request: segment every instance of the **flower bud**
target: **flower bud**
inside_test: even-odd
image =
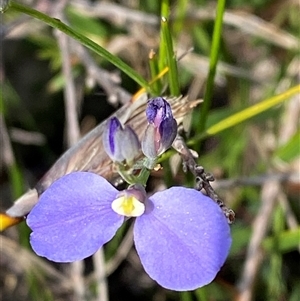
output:
[[[105,127],[103,134],[103,145],[106,152],[111,159],[115,162],[122,162],[126,161],[126,163],[130,164],[133,162],[134,158],[138,156],[140,151],[140,143],[136,134],[131,127],[127,126],[123,127],[120,122],[116,117],[112,117],[114,118],[109,119]]]
[[[157,97],[149,100],[146,112],[147,119],[149,124],[146,129],[142,142],[142,150],[145,155],[149,158],[156,158],[167,150],[172,144],[176,136],[177,132],[177,125],[176,121],[173,117],[172,111],[170,105],[165,99],[161,97]]]

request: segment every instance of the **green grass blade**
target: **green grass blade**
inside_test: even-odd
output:
[[[214,135],[229,128],[249,119],[287,100],[294,95],[300,92],[300,85],[297,85],[284,92],[280,94],[262,101],[231,116],[222,120],[216,124],[212,126],[205,131],[206,135]]]
[[[174,20],[174,27],[173,25],[174,32],[176,36],[180,34],[180,33],[184,28],[184,22],[185,18],[187,15],[188,4],[188,0],[179,0],[178,2],[177,0],[176,13],[176,20]]]
[[[274,210],[273,219],[273,226],[274,240],[275,244],[272,246],[274,247],[271,252],[269,262],[269,266],[270,266],[268,278],[267,287],[268,300],[279,300],[281,295],[284,293],[285,279],[283,279],[281,271],[283,262],[282,255],[279,251],[277,247],[279,243],[279,238],[280,234],[284,231],[285,225],[285,214],[281,206],[278,204]]]
[[[168,74],[169,78],[170,94],[173,96],[179,96],[180,94],[179,84],[178,77],[177,63],[176,56],[173,49],[173,44],[171,34],[169,27],[169,23],[167,18],[163,17],[161,19],[161,25],[163,36],[163,40],[160,42],[165,44],[167,63],[169,70]]]
[[[191,301],[193,300],[192,293],[188,291],[184,292],[181,292],[180,296],[180,298],[181,296],[180,301]]]
[[[278,148],[274,154],[274,157],[280,158],[282,160],[286,162],[290,162],[300,156],[300,147],[299,149],[300,141],[300,128],[286,143],[279,148]]]
[[[163,17],[168,19],[170,14],[170,9],[169,0],[162,0],[161,5],[161,17]]]
[[[215,24],[213,34],[212,42],[212,46],[210,55],[209,72],[205,90],[204,101],[201,107],[198,131],[202,132],[204,131],[208,114],[211,104],[213,92],[215,73],[216,75],[216,69],[219,55],[220,47],[221,33],[222,35],[223,18],[225,7],[226,0],[218,0],[216,15]]]
[[[166,45],[167,44],[163,43],[164,39],[164,35],[161,27],[160,31],[160,35],[159,54],[159,60],[158,62],[159,72],[163,70],[167,65],[166,54]],[[161,4],[161,18],[163,17],[167,19],[169,18],[170,11],[169,6],[169,1],[167,0],[163,0]]]
[[[197,301],[207,301],[209,300],[208,296],[207,287],[205,286],[200,288],[196,290],[195,289],[195,293],[194,291]]]
[[[149,53],[149,65],[151,77],[152,80],[156,78],[157,77],[159,73],[158,68],[158,60],[156,52],[152,49],[151,49]],[[162,89],[161,81],[159,80],[153,82],[152,87],[155,96],[157,96],[161,93]]]
[[[12,1],[9,4],[9,9],[19,12],[23,13],[39,20],[54,28],[59,30],[88,48],[96,53],[108,61],[121,70],[142,87],[149,91],[151,90],[147,81],[128,65],[119,58],[115,56],[102,47],[98,45],[90,39],[79,33],[70,27],[59,20],[48,16],[40,12],[22,4]]]
[[[170,11],[169,0],[163,0],[161,6],[161,21],[160,38],[159,61],[158,63],[159,67],[159,71],[161,71],[167,66],[169,70],[168,74],[170,94],[173,96],[177,96],[180,95],[179,82],[178,78],[177,63],[176,55],[175,55],[173,47],[173,43],[169,25],[169,19]]]
[[[14,198],[15,199],[16,199],[20,196],[21,196],[24,191],[23,182],[24,184],[22,173],[18,165],[14,162],[9,168],[8,170],[9,182],[10,182],[12,186],[11,191],[12,189],[12,194]]]

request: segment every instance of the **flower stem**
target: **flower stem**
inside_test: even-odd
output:
[[[148,168],[144,167],[141,170],[141,171],[137,179],[138,180],[137,182],[144,186],[146,186],[146,184],[150,175],[150,170]]]

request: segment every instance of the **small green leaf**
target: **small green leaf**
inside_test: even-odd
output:
[[[230,257],[234,256],[243,250],[247,245],[249,241],[251,234],[251,229],[246,227],[242,227],[237,225],[233,225],[232,230],[232,244],[230,252]]]
[[[76,10],[72,8],[68,8],[66,12],[67,12],[67,16],[71,26],[76,30],[83,34],[86,34],[89,38],[93,38],[93,40],[96,40],[105,38],[107,34],[107,32],[100,22],[90,17],[85,16],[81,14]]]
[[[297,249],[300,243],[300,227],[296,228],[298,229],[288,230],[283,232],[279,235],[276,237],[270,237],[266,238],[263,242],[263,248],[267,251],[271,251],[275,248],[282,253],[288,252]]]
[[[51,93],[56,93],[60,91],[65,87],[66,83],[66,79],[61,72],[59,72],[50,79],[47,85],[47,90]],[[72,68],[72,74],[74,78],[76,78],[81,74],[81,70],[80,66],[77,65]]]
[[[287,141],[288,142],[279,148],[277,150],[274,155],[284,161],[289,162],[296,158],[300,155],[300,130],[299,130]]]

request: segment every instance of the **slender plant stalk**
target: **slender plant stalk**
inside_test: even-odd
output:
[[[162,16],[161,20],[161,24],[163,36],[163,41],[160,42],[165,44],[166,50],[167,64],[169,68],[169,74],[168,72],[169,77],[170,93],[173,96],[179,96],[180,94],[179,84],[178,77],[177,63],[176,56],[173,49],[173,45],[168,19]]]
[[[158,69],[158,61],[156,52],[152,49],[151,49],[149,53],[149,66],[150,70],[151,78],[152,79],[156,78],[159,72]],[[154,90],[155,96],[159,95],[162,89],[162,86],[160,81],[154,81],[152,85],[152,89]]]
[[[119,69],[121,70],[136,82],[142,87],[146,89],[147,91],[152,92],[150,87],[147,81],[128,65],[119,58],[115,56],[102,47],[97,44],[85,36],[81,34],[59,20],[51,17],[29,7],[11,0],[9,4],[9,9],[19,12],[23,13],[39,20],[54,28],[55,28],[64,33],[96,53],[110,62]]]
[[[205,286],[200,288],[196,290],[195,289],[195,294],[198,301],[207,301],[209,300],[207,291],[207,287]]]
[[[169,0],[162,0],[161,9],[161,17],[169,18],[170,13],[170,9]]]
[[[208,114],[211,104],[213,92],[214,81],[219,53],[223,22],[223,18],[225,7],[226,0],[218,0],[217,7],[215,24],[213,34],[212,42],[212,46],[210,56],[209,72],[205,90],[204,101],[201,106],[200,117],[197,130],[203,132],[205,128]]]
[[[177,0],[176,11],[176,19],[173,27],[174,31],[173,31],[176,37],[179,35],[182,30],[184,26],[184,21],[187,14],[188,2],[188,0],[179,0],[178,2]]]
[[[168,73],[169,69],[170,68],[166,67],[161,71],[160,71],[158,75],[150,81],[149,85],[151,85],[155,83],[157,81],[161,79],[164,75]],[[145,88],[143,88],[139,89],[133,96],[133,99],[137,99],[140,95],[146,92]]]
[[[161,27],[160,32],[160,37],[159,54],[159,58],[158,65],[159,71],[163,70],[167,65],[166,55],[166,44],[162,41],[164,41],[164,35]],[[169,0],[162,0],[161,7],[161,18],[163,17],[167,19],[169,18],[170,11],[169,6]]]
[[[274,211],[273,218],[273,227],[274,239],[275,243],[270,255],[270,271],[268,279],[269,279],[267,284],[268,300],[279,300],[281,295],[283,295],[284,291],[284,285],[285,281],[282,276],[282,274],[277,272],[282,270],[282,258],[281,254],[279,250],[279,242],[280,234],[284,231],[285,227],[285,214],[280,204],[277,205]]]
[[[161,38],[160,42],[159,65],[159,71],[161,71],[167,66],[169,70],[168,74],[169,80],[170,94],[173,96],[179,96],[180,94],[179,83],[178,78],[177,63],[176,56],[174,52],[172,38],[169,26],[169,22],[170,10],[169,0],[162,0],[161,9],[161,23],[160,38]]]
[[[22,195],[22,194],[24,191],[23,182],[24,184],[22,173],[18,165],[14,162],[14,164],[9,167],[8,173],[10,182],[12,185],[12,192],[13,196],[15,199]]]
[[[184,292],[181,292],[181,301],[191,301],[193,300],[192,293],[188,291]]]

